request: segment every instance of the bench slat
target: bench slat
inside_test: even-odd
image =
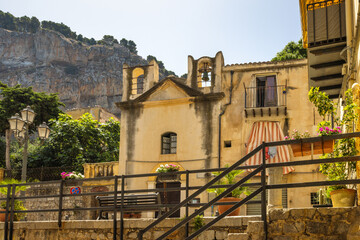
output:
[[[138,195],[134,194],[128,195],[124,195],[123,202],[123,212],[138,211],[161,211],[165,207],[161,204],[159,192],[154,194],[140,194]],[[96,196],[96,200],[97,199],[101,207],[113,207],[115,202],[114,195],[109,195],[107,196]],[[121,199],[122,195],[117,195],[116,208],[120,209],[122,201]],[[101,210],[100,215],[98,219],[101,219],[102,212],[109,212],[113,210]]]

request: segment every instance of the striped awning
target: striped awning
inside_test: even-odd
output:
[[[247,153],[249,153],[263,142],[268,142],[279,141],[284,140],[284,135],[281,129],[279,122],[255,122],[253,125],[247,146]],[[276,146],[276,154],[267,158],[267,163],[271,163],[290,162],[290,156],[289,151],[287,146]],[[262,151],[260,151],[249,159],[245,164],[248,165],[258,165],[262,163]],[[291,167],[283,167],[283,174],[287,174],[295,170]]]

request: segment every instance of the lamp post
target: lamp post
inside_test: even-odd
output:
[[[28,148],[29,130],[29,126],[33,123],[36,113],[28,106],[21,111],[21,117],[17,114],[9,119],[8,119],[10,126],[10,130],[13,131],[16,138],[19,142],[24,144],[23,155],[22,171],[21,180],[22,182],[26,182],[27,170]],[[50,130],[48,126],[43,122],[38,128],[39,136],[41,139],[45,139],[50,135]]]
[[[48,138],[50,133],[50,129],[46,124],[44,121],[43,123],[38,126],[38,134],[40,139],[43,140],[47,139]]]

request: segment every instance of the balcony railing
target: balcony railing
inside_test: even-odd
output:
[[[85,178],[94,178],[101,177],[114,176],[118,174],[118,172],[119,162],[115,161],[117,162],[111,162],[91,163],[87,163],[83,165],[84,167],[84,172]]]
[[[278,86],[258,87],[251,87],[245,88],[245,108],[262,108],[277,107],[286,106],[286,86],[284,85],[276,85]]]
[[[325,0],[327,1],[318,2],[307,5],[307,23],[308,37],[309,47],[312,47],[332,43],[346,41],[345,4],[345,0]]]

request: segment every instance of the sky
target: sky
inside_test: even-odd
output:
[[[11,13],[17,17],[25,15],[30,16],[36,16],[40,21],[47,20],[66,24],[75,32],[89,38],[93,37],[97,40],[101,39],[103,35],[112,35],[119,40],[123,38],[134,41],[137,45],[138,54],[146,58],[147,55],[152,55],[163,62],[168,70],[172,70],[179,76],[187,72],[187,56],[192,55],[195,59],[206,56],[214,57],[218,51],[222,51],[225,59],[225,64],[265,61],[271,60],[289,41],[298,41],[301,37],[301,30],[299,4],[299,0],[166,0],[70,0],[0,0],[0,10]]]

